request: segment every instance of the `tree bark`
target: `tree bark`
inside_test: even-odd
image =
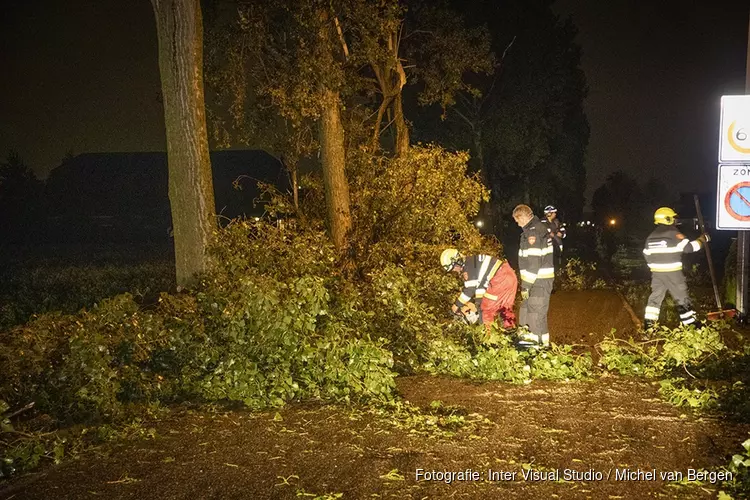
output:
[[[400,90],[393,100],[394,122],[396,133],[395,145],[394,149],[396,157],[405,155],[407,153],[409,146],[409,133],[403,112],[402,101],[402,93]]]
[[[206,270],[209,262],[208,249],[215,224],[215,205],[206,126],[203,80],[203,35],[202,18],[199,0],[152,0],[156,23],[166,132],[169,176],[169,191],[175,247],[176,277],[177,284],[184,287],[194,285],[197,274]]]
[[[321,159],[326,202],[329,226],[332,240],[337,249],[343,251],[347,246],[347,234],[352,225],[350,206],[349,189],[345,171],[345,158],[344,131],[340,115],[339,93],[326,88],[322,92],[323,108],[319,122],[319,140],[321,151]]]

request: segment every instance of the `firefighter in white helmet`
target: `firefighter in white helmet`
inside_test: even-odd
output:
[[[515,272],[507,261],[483,254],[464,256],[456,248],[448,248],[441,253],[440,262],[445,271],[458,273],[463,278],[463,290],[452,306],[454,314],[462,313],[466,315],[471,311],[476,311],[479,315],[477,320],[482,322],[489,332],[492,324],[498,315],[502,318],[503,328],[512,328],[515,324],[515,317],[513,309],[517,287],[517,278]]]
[[[565,224],[558,218],[556,206],[548,205],[544,209],[544,215],[545,219],[541,221],[547,229],[549,239],[553,242],[553,262],[554,262],[556,278],[558,277],[560,272],[563,268],[563,240],[567,237]]]
[[[643,252],[649,267],[652,273],[651,294],[648,299],[644,317],[644,325],[646,329],[653,327],[659,318],[661,306],[665,296],[668,291],[677,304],[681,323],[686,326],[691,324],[699,326],[689,300],[687,285],[682,269],[682,254],[694,252],[700,250],[703,244],[710,239],[706,233],[691,241],[676,228],[676,212],[668,207],[661,207],[654,212],[654,224],[657,226],[647,238]]]

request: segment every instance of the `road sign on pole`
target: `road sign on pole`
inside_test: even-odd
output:
[[[719,170],[717,202],[717,229],[732,230],[743,230],[750,229],[750,163],[746,164],[720,165]]]
[[[736,95],[734,96],[722,96],[721,101],[721,116],[719,150],[719,163],[750,163],[750,95]]]

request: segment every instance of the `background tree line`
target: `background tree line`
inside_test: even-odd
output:
[[[207,267],[209,242],[215,225],[208,142],[211,137],[214,147],[241,146],[262,149],[274,155],[290,172],[293,212],[301,221],[324,220],[333,242],[345,258],[362,251],[386,237],[384,228],[406,212],[420,211],[420,200],[400,203],[375,224],[355,225],[367,219],[364,197],[383,168],[407,168],[409,151],[414,143],[440,143],[449,150],[468,150],[471,168],[492,194],[482,209],[496,235],[508,227],[509,211],[518,201],[541,207],[550,202],[560,205],[569,218],[582,211],[585,174],[582,164],[589,130],[582,107],[586,91],[573,25],[551,13],[551,0],[442,2],[411,0],[341,0],[323,2],[314,0],[204,0],[152,0],[157,27],[169,164],[170,191],[178,282],[184,285]],[[6,180],[0,179],[2,196],[4,220],[21,221],[31,216],[12,211],[32,209],[28,199],[40,196],[40,184],[16,156],[8,160]],[[408,194],[421,180],[403,177],[402,192]],[[421,151],[411,160],[441,157]],[[307,187],[301,200],[299,186]],[[203,89],[205,68],[206,98]]]

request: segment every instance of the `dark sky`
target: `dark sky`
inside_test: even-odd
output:
[[[0,153],[4,159],[8,149],[15,149],[38,174],[44,176],[58,164],[68,150],[74,153],[120,151],[165,151],[163,110],[157,99],[160,91],[155,26],[150,2],[146,0],[31,0],[12,2],[12,6],[4,5],[0,23],[0,68],[4,69],[0,82]]]
[[[574,17],[583,51],[583,64],[591,91],[586,106],[592,130],[587,163],[589,181],[587,199],[608,173],[621,168],[644,180],[653,175],[661,177],[677,190],[713,189],[715,182],[720,95],[744,92],[745,54],[747,43],[748,3],[700,0],[692,2],[669,0],[557,0],[556,12]],[[4,69],[0,82],[0,155],[13,148],[42,177],[58,164],[66,152],[160,151],[165,149],[162,108],[157,99],[160,88],[153,14],[148,0],[38,0],[13,2],[0,19],[0,67]]]
[[[744,94],[745,66],[750,2],[664,0],[558,0],[555,9],[560,14],[571,15],[579,30],[578,41],[583,51],[583,66],[590,90],[586,105],[591,131],[587,162],[588,187],[586,195],[589,203],[594,189],[603,183],[608,173],[620,168],[645,181],[652,176],[661,178],[677,191],[713,191],[716,185],[719,126],[720,96],[724,94]]]

